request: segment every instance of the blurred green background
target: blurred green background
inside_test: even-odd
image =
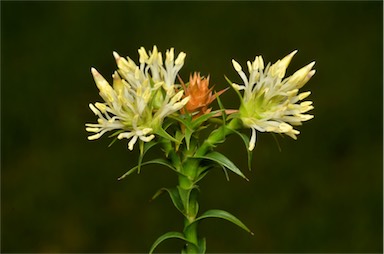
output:
[[[151,49],[155,43],[162,52],[171,47],[188,54],[181,74],[185,81],[189,73],[196,70],[211,76],[211,82],[218,90],[227,87],[224,74],[234,81],[240,81],[231,64],[232,57],[242,63],[262,54],[266,62],[275,61],[295,49],[299,50],[288,70],[288,75],[315,59],[317,73],[304,89],[312,91],[315,118],[301,127],[298,141],[279,137],[280,152],[271,134],[260,134],[253,158],[253,171],[247,172],[245,149],[238,137],[232,137],[218,149],[229,156],[251,178],[249,183],[232,174],[228,183],[220,170],[212,171],[201,184],[201,211],[218,208],[230,211],[247,224],[256,234],[251,236],[230,223],[219,220],[207,220],[201,224],[199,234],[207,237],[208,252],[382,252],[383,248],[383,72],[383,2],[89,2],[1,2],[1,252],[146,252],[159,235],[172,230],[181,230],[183,220],[166,196],[149,203],[152,194],[162,187],[176,185],[176,176],[166,169],[149,167],[121,182],[115,179],[137,163],[137,151],[129,152],[124,139],[107,149],[110,140],[106,138],[96,142],[88,142],[84,124],[97,121],[87,104],[100,100],[89,70],[92,65],[108,78],[116,68],[112,54],[113,50],[138,61],[137,49],[141,46]],[[178,252],[184,243],[171,239],[159,247],[158,251]],[[235,107],[239,104],[236,94],[231,89],[221,97],[226,106]]]

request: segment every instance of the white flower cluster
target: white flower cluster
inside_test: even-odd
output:
[[[237,90],[244,90],[244,94],[242,100],[242,104],[239,111],[241,120],[245,126],[252,129],[252,133],[249,150],[253,150],[256,142],[256,131],[267,132],[283,133],[295,139],[300,132],[294,129],[292,125],[301,125],[302,122],[312,119],[314,115],[304,114],[313,108],[312,101],[308,101],[300,102],[310,95],[310,92],[299,93],[299,89],[303,87],[316,72],[312,68],[316,62],[313,62],[297,71],[291,76],[284,78],[286,70],[292,58],[297,53],[297,49],[284,58],[271,65],[270,62],[264,69],[264,62],[261,56],[257,56],[253,62],[247,61],[249,76],[244,73],[240,64],[233,60],[232,61],[234,68],[237,71],[244,83],[243,85],[232,83],[232,86]]]
[[[160,128],[165,117],[181,109],[188,101],[188,97],[182,99],[183,95],[183,91],[177,92],[175,85],[176,76],[183,65],[186,54],[182,52],[174,60],[174,49],[167,50],[165,62],[163,65],[162,55],[154,45],[152,52],[148,52],[142,47],[138,50],[140,66],[128,57],[124,58],[113,52],[118,68],[113,75],[113,83],[112,87],[93,67],[91,71],[104,103],[89,104],[90,109],[98,116],[98,123],[94,124],[86,124],[86,131],[96,133],[88,137],[89,140],[94,140],[99,138],[106,132],[115,130],[119,132],[117,138],[120,139],[126,138],[131,139],[127,146],[131,150],[138,139],[148,142],[154,138],[154,133]]]

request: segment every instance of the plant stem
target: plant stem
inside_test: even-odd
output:
[[[191,254],[192,253],[202,253],[199,249],[199,241],[197,231],[197,223],[195,222],[198,211],[197,190],[194,181],[196,177],[199,166],[199,160],[193,158],[189,158],[184,161],[182,169],[184,176],[179,176],[179,191],[184,207],[185,218],[184,221],[184,235],[188,242],[185,248],[185,253]]]
[[[184,234],[189,243],[190,242],[195,243],[193,244],[187,243],[187,245],[185,247],[185,253],[190,254],[192,254],[201,253],[198,247],[195,246],[198,246],[197,226],[197,223],[189,224],[191,223],[187,220],[189,219],[185,219],[185,227]]]
[[[210,135],[197,150],[196,152],[196,156],[202,156],[206,154],[209,150],[217,144],[225,141],[226,136],[230,134],[234,130],[238,129],[242,126],[241,122],[242,121],[237,118],[231,120],[227,125],[223,125],[219,128],[212,132]]]
[[[227,136],[235,130],[241,127],[241,123],[239,119],[234,119],[226,125],[224,125],[212,132],[208,138],[203,143],[200,147],[196,147],[197,143],[192,139],[189,149],[185,149],[182,153],[183,155],[182,160],[174,149],[170,141],[167,140],[163,142],[163,147],[172,163],[175,167],[181,173],[178,178],[179,181],[178,186],[178,190],[182,204],[184,209],[183,213],[185,217],[184,220],[184,228],[183,232],[187,242],[185,247],[182,252],[186,254],[199,253],[204,254],[205,250],[205,242],[198,238],[197,229],[198,224],[196,221],[199,205],[197,199],[197,187],[195,184],[198,174],[201,160],[193,157],[197,157],[205,155],[208,151],[216,145],[223,142]]]
[[[200,156],[204,155],[213,147],[217,144],[224,142],[226,136],[233,132],[235,130],[241,127],[241,123],[239,119],[234,119],[226,125],[224,125],[212,132],[211,134],[204,142],[201,146],[197,148],[195,154],[191,157],[185,160],[182,167],[182,172],[187,176],[180,176],[179,181],[180,191],[186,193],[184,194],[180,193],[181,196],[186,195],[183,201],[185,212],[184,234],[188,242],[194,243],[192,244],[186,244],[185,253],[203,253],[205,248],[204,249],[199,244],[199,239],[197,233],[197,225],[196,218],[198,210],[198,205],[196,191],[193,190],[196,188],[194,181],[196,179],[200,161],[201,160],[193,158],[193,156]],[[190,154],[191,149],[185,153]]]

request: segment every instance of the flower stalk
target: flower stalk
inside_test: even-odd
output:
[[[96,140],[108,132],[115,132],[110,136],[116,139],[128,139],[128,149],[132,151],[139,142],[140,153],[138,164],[117,180],[121,180],[134,172],[140,172],[141,167],[150,164],[159,164],[173,170],[178,176],[177,186],[173,188],[162,188],[153,196],[153,200],[163,193],[168,193],[174,206],[185,217],[182,232],[168,232],[159,237],[152,246],[150,254],[165,240],[175,238],[183,240],[185,244],[181,253],[206,253],[206,240],[198,235],[198,226],[201,221],[208,218],[219,218],[229,221],[251,234],[250,229],[231,213],[221,210],[208,210],[201,213],[198,201],[199,188],[198,183],[212,170],[218,167],[223,169],[227,177],[229,172],[248,180],[241,170],[223,154],[216,151],[216,147],[225,142],[228,136],[236,134],[243,140],[247,150],[249,170],[251,167],[252,151],[255,147],[257,132],[272,132],[284,134],[296,139],[299,131],[293,128],[314,117],[306,113],[313,108],[311,101],[303,101],[311,92],[298,92],[316,72],[312,69],[314,62],[307,65],[289,77],[284,78],[287,67],[297,50],[273,64],[269,64],[265,67],[261,56],[256,57],[254,61],[247,61],[249,75],[247,76],[238,62],[232,60],[233,66],[244,84],[237,84],[226,79],[239,96],[240,102],[238,109],[226,109],[218,97],[228,89],[213,92],[213,87],[209,87],[209,76],[206,78],[195,71],[186,85],[179,76],[180,85],[175,81],[179,71],[183,66],[186,54],[181,51],[176,58],[173,47],[165,52],[165,61],[155,45],[152,51],[146,51],[142,46],[139,50],[139,65],[129,57],[125,58],[113,52],[118,68],[112,75],[112,85],[92,67],[91,72],[103,101],[89,104],[90,109],[98,118],[97,123],[86,124],[86,130],[91,133],[88,140]],[[146,161],[142,160],[146,153],[158,144],[164,152],[164,157]],[[212,130],[206,139],[202,138],[200,134],[202,129]],[[241,132],[245,128],[251,129],[251,137]],[[212,110],[212,104],[217,99],[219,110]]]

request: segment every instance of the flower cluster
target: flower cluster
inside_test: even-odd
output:
[[[190,75],[189,83],[185,84],[179,76],[180,85],[174,83],[178,74],[184,63],[186,53],[180,52],[175,60],[173,47],[165,52],[165,61],[155,45],[152,51],[147,52],[142,46],[138,51],[139,55],[139,66],[130,57],[124,58],[113,52],[118,68],[112,76],[113,82],[112,86],[92,67],[91,71],[103,101],[88,105],[98,118],[98,122],[94,124],[86,124],[86,131],[95,133],[87,138],[91,140],[100,138],[103,134],[109,131],[115,131],[118,139],[126,138],[130,140],[128,147],[131,151],[138,139],[144,142],[148,142],[152,140],[161,128],[164,120],[168,116],[175,113],[182,114],[191,114],[194,119],[211,111],[210,105],[225,89],[213,94],[213,87],[209,89],[209,75],[206,79],[196,72]],[[313,109],[312,101],[302,101],[310,95],[310,91],[299,93],[299,89],[303,87],[315,73],[313,69],[314,61],[284,79],[286,70],[292,58],[298,52],[296,50],[274,64],[269,63],[265,68],[262,56],[256,56],[253,62],[247,61],[249,76],[245,74],[240,64],[232,59],[232,65],[242,79],[243,84],[230,83],[239,94],[241,102],[239,110],[224,110],[228,113],[239,112],[233,117],[238,117],[244,126],[252,130],[249,146],[249,150],[254,150],[257,132],[272,132],[285,134],[295,139],[300,132],[293,127],[313,118],[313,115],[305,114]],[[244,89],[243,96],[239,92]]]
[[[162,55],[154,45],[152,52],[147,52],[143,47],[138,50],[140,58],[139,57],[140,66],[136,65],[129,57],[125,58],[121,57],[114,51],[113,54],[119,69],[112,75],[113,79],[113,83],[112,87],[93,67],[91,70],[93,77],[103,99],[104,103],[89,104],[90,109],[98,116],[98,123],[94,124],[86,124],[86,131],[96,133],[88,137],[89,140],[99,139],[106,132],[115,130],[118,134],[117,138],[120,139],[126,138],[130,140],[127,147],[131,150],[138,139],[148,142],[154,138],[154,134],[160,128],[164,118],[169,115],[181,109],[188,101],[189,97],[183,98],[183,91],[177,92],[175,81],[178,72],[184,64],[185,53],[181,52],[175,60],[174,57],[174,49],[172,48],[166,52],[165,62],[163,64]]]
[[[310,91],[299,93],[299,89],[303,87],[316,72],[311,68],[315,65],[314,61],[297,71],[291,76],[284,78],[286,70],[292,58],[297,53],[297,49],[284,58],[271,65],[270,62],[264,69],[264,62],[261,56],[257,56],[253,62],[247,61],[249,77],[243,72],[241,65],[234,60],[232,61],[234,67],[245,84],[241,85],[232,82],[232,86],[239,91],[244,89],[244,93],[241,99],[240,113],[240,117],[244,125],[252,129],[252,133],[249,150],[253,150],[255,145],[256,137],[256,131],[282,133],[287,135],[295,139],[300,132],[294,129],[292,125],[301,125],[302,122],[312,119],[314,115],[304,114],[314,108],[311,101],[300,102],[310,95]]]

